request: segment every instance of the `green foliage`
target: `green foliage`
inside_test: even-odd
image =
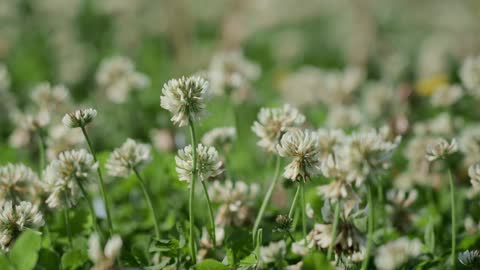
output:
[[[221,263],[215,260],[211,259],[207,259],[197,264],[195,267],[196,270],[228,270],[229,268]]]

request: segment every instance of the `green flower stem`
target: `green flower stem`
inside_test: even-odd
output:
[[[154,208],[152,202],[151,197],[149,193],[145,183],[143,179],[136,168],[134,166],[133,170],[140,184],[145,197],[145,199],[150,209],[151,214],[154,222],[155,232],[157,239],[160,239],[160,231],[157,216]]]
[[[113,225],[111,217],[109,204],[108,201],[105,190],[105,186],[102,173],[100,167],[101,166],[98,166],[97,171],[100,190],[105,206],[109,231],[109,235],[110,237],[113,233]],[[98,160],[92,144],[90,140],[87,132],[84,126],[81,126],[81,129],[84,136],[87,142],[90,152],[94,158],[95,161],[98,162]]]
[[[96,216],[94,208],[90,198],[83,185],[79,179],[77,178],[75,178],[76,182],[79,187],[81,191],[82,195],[86,201],[91,215],[94,228],[96,232],[103,241],[103,236],[102,232],[99,227]]]
[[[193,210],[194,196],[195,184],[197,176],[197,147],[195,130],[193,122],[191,118],[189,118],[189,125],[192,147],[193,162],[192,179],[190,184],[189,201],[189,224],[190,222],[189,231],[189,239],[190,251],[192,258],[193,264],[196,264],[196,253],[195,249],[194,228],[194,219]]]
[[[209,211],[209,216],[211,227],[211,235],[213,242],[213,247],[217,246],[216,245],[216,239],[215,222],[214,218],[213,211],[211,204],[210,198],[208,192],[205,182],[206,181],[201,181],[202,186],[207,200],[207,203]]]
[[[274,189],[278,181],[279,177],[280,169],[280,165],[281,161],[280,156],[276,155],[276,162],[274,176],[272,180],[268,190],[262,202],[262,204],[255,221],[253,229],[252,234],[254,241],[255,241],[258,228],[262,219],[267,206],[271,198]]]
[[[302,223],[302,229],[305,242],[308,240],[306,240],[307,236],[307,226],[306,211],[305,192],[305,183],[303,180],[300,184],[300,188],[301,190],[300,194],[301,198],[301,205]]]
[[[330,245],[328,249],[327,256],[327,261],[330,261],[333,252],[333,248],[335,244],[336,240],[338,227],[340,212],[340,201],[338,201],[335,206],[334,220],[333,224],[332,239]]]
[[[64,210],[64,218],[66,230],[68,238],[69,246],[70,250],[74,249],[73,248],[73,244],[71,228],[69,220],[69,206],[66,193],[64,192],[63,191],[64,203],[65,203]]]
[[[294,208],[295,209],[299,194],[300,194],[301,189],[301,185],[299,184],[297,188],[297,190],[294,196],[294,199],[293,199],[291,207],[289,211],[288,216],[290,218],[292,218],[294,212]]]
[[[452,225],[451,230],[452,238],[451,247],[451,251],[452,269],[456,269],[456,219],[455,198],[455,189],[453,177],[451,171],[451,170],[448,171],[449,175],[450,189],[451,209],[451,219]]]
[[[380,218],[377,220],[381,220],[383,222],[382,231],[382,237],[385,237],[387,228],[387,221],[385,212],[384,201],[384,196],[383,187],[382,183],[378,183],[377,187],[378,199],[378,204],[380,207],[380,212],[378,213],[379,217]]]
[[[39,159],[39,174],[41,177],[42,173],[42,172],[46,165],[46,160],[45,151],[46,147],[42,132],[41,128],[40,130],[39,128],[37,132],[38,139],[38,143]]]
[[[374,210],[373,193],[371,185],[369,183],[368,188],[368,227],[367,244],[365,258],[363,261],[361,270],[367,270],[370,254],[372,249],[373,241],[374,219]]]

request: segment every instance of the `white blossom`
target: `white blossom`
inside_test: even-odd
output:
[[[208,146],[221,147],[225,147],[231,144],[236,138],[236,129],[233,127],[218,127],[220,128],[215,128],[204,134],[202,138],[202,143]]]
[[[422,252],[422,244],[419,239],[415,239],[411,240],[405,237],[403,237],[398,239],[391,241],[378,248],[377,253],[374,260],[377,269],[382,270],[394,270],[401,266],[408,261],[409,258],[413,258],[419,256]]]
[[[199,144],[197,146],[197,173],[201,181],[205,181],[207,180],[214,179],[221,175],[223,171],[222,167],[223,165],[219,158],[218,152],[214,147],[206,146]],[[179,181],[185,181],[190,182],[192,177],[193,169],[193,150],[191,145],[189,145],[184,148],[179,150],[175,158],[176,164],[176,170],[179,176]]]
[[[446,107],[451,105],[455,103],[460,99],[461,99],[464,93],[463,94],[463,89],[458,85],[450,85],[446,86],[443,86],[438,89],[432,94],[431,98],[431,102],[433,106],[439,107],[443,106]]]
[[[431,162],[436,160],[445,158],[450,155],[458,151],[458,147],[457,143],[455,139],[452,139],[450,143],[446,140],[442,138],[440,139],[439,139],[434,143],[427,146],[426,155],[427,160]]]
[[[90,270],[110,270],[114,269],[115,263],[120,254],[123,243],[121,237],[118,235],[113,235],[106,243],[103,249],[101,245],[100,238],[97,234],[92,234],[89,239],[88,244],[88,255],[90,259],[95,265]]]
[[[477,192],[480,191],[480,163],[477,163],[469,167],[468,172],[469,177],[474,190],[475,191]]]
[[[31,169],[23,164],[12,164],[10,163],[5,166],[0,167],[0,198],[2,201],[8,198],[12,200],[19,198],[23,200],[30,200],[32,201],[38,199],[37,196],[43,192],[43,188],[42,184],[39,179],[38,175]]]
[[[272,263],[283,259],[286,254],[286,244],[284,240],[282,240],[278,242],[272,242],[267,246],[260,247],[260,258],[262,262],[268,264],[268,263]]]
[[[0,64],[0,93],[5,92],[8,90],[9,90],[11,81],[10,80],[10,76],[7,68],[4,64]]]
[[[460,77],[464,85],[471,94],[476,97],[480,97],[480,56],[471,56],[465,59],[460,70]]]
[[[173,79],[169,81],[163,86],[161,100],[161,107],[171,112],[173,116],[172,116],[171,121],[175,124],[181,127],[187,125],[190,118],[193,120],[200,119],[205,108],[205,96],[208,86],[208,82],[200,77],[183,77],[179,79]]]
[[[80,109],[73,112],[67,114],[63,117],[62,122],[66,127],[72,128],[83,127],[87,125],[89,123],[97,116],[97,112],[95,109],[89,108],[87,109]]]
[[[126,177],[130,174],[132,169],[139,169],[148,163],[152,159],[151,152],[151,148],[148,144],[137,143],[135,140],[128,138],[126,142],[119,148],[115,149],[107,161],[105,166],[109,174],[109,175],[119,177]]]

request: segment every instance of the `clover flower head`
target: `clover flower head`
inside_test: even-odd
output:
[[[272,242],[267,246],[260,247],[260,258],[262,262],[268,264],[268,263],[272,263],[279,260],[282,260],[286,254],[286,244],[284,240],[282,240],[278,242]]]
[[[217,150],[213,147],[209,146],[205,146],[202,144],[197,144],[197,172],[199,177],[201,181],[204,181],[217,178],[221,175],[223,171],[222,167],[223,165],[219,158]],[[185,181],[190,182],[192,177],[193,171],[193,150],[191,145],[189,145],[184,148],[179,150],[175,158],[176,162],[176,170],[179,175],[179,181]]]
[[[72,128],[83,127],[90,123],[97,116],[97,112],[96,110],[91,108],[86,108],[88,109],[80,109],[70,113],[68,113],[63,117],[62,122],[66,127]]]
[[[5,166],[0,167],[0,197],[3,201],[10,196],[20,197],[19,198],[32,200],[36,199],[36,195],[42,192],[43,188],[42,184],[39,179],[38,175],[31,169],[23,164],[12,164],[10,163]]]
[[[94,264],[93,268],[90,270],[105,270],[114,269],[115,262],[119,256],[123,245],[123,242],[120,236],[116,235],[112,236],[107,242],[104,248],[102,248],[100,238],[97,234],[92,234],[88,241],[88,255],[90,259]]]
[[[70,98],[69,90],[63,85],[52,85],[47,82],[43,82],[38,85],[34,88],[32,92],[31,97],[34,103],[38,105],[40,108],[45,109],[50,111],[55,109],[56,111],[60,107],[64,106],[68,102]]]
[[[277,146],[277,151],[280,156],[293,158],[291,162],[286,166],[283,175],[286,178],[295,181],[306,180],[320,173],[320,166],[321,164],[318,143],[318,137],[315,132],[307,130],[296,129],[288,132],[283,136],[280,142]]]
[[[136,142],[135,140],[128,138],[126,142],[119,148],[115,149],[109,158],[105,166],[108,171],[109,175],[119,177],[126,177],[130,174],[132,169],[138,169],[142,167],[148,163],[152,159],[151,152],[151,148],[149,145]]]
[[[458,254],[458,260],[464,265],[471,268],[476,269],[479,267],[480,267],[480,250],[467,250]]]
[[[469,177],[474,190],[476,191],[480,190],[480,163],[477,163],[469,167],[468,172]]]
[[[408,261],[409,258],[413,258],[419,256],[422,252],[422,244],[419,239],[415,239],[411,240],[405,237],[403,237],[389,242],[384,245],[379,247],[377,251],[377,256],[375,256],[375,264],[377,269],[384,270],[394,270],[401,266]]]
[[[466,58],[463,63],[459,73],[461,79],[464,85],[474,96],[479,97],[480,95],[480,56],[471,56]]]
[[[182,77],[179,79],[173,79],[169,81],[163,86],[161,100],[161,107],[171,112],[173,116],[171,117],[172,122],[180,127],[187,125],[190,118],[195,119],[199,119],[203,113],[205,106],[205,96],[208,86],[208,82],[204,79],[200,77]]]
[[[260,139],[258,143],[259,146],[269,152],[275,153],[277,151],[276,147],[284,133],[293,128],[300,127],[305,121],[305,116],[302,114],[295,108],[290,105],[286,104],[282,107],[278,108],[262,108],[258,114],[258,120],[253,123],[252,130]]]
[[[22,231],[26,228],[35,228],[43,226],[44,224],[43,216],[39,210],[38,205],[34,205],[30,202],[22,201],[14,205],[12,201],[6,201],[0,208],[0,247],[4,250],[8,250],[10,244],[14,241],[16,236]]]
[[[432,162],[438,159],[443,159],[452,154],[458,151],[458,145],[456,140],[452,139],[450,143],[446,140],[442,138],[440,138],[435,142],[427,146],[426,155],[427,160],[431,162]]]
[[[232,143],[236,138],[236,129],[233,127],[218,127],[220,128],[215,128],[204,134],[203,138],[202,139],[202,143],[208,146],[221,147],[226,147]]]

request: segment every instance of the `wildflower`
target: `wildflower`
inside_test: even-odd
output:
[[[468,267],[475,269],[479,267],[480,267],[480,251],[478,250],[467,250],[463,252],[458,254],[458,260],[464,265]]]
[[[417,239],[410,240],[410,239],[403,237],[389,242],[384,245],[379,247],[377,251],[377,256],[375,256],[375,264],[378,270],[393,270],[397,269],[405,263],[411,258],[419,256],[422,252],[422,243]]]
[[[330,155],[334,153],[343,142],[345,141],[346,137],[345,133],[340,129],[318,129],[317,132],[319,142],[319,146],[322,159],[326,158]]]
[[[157,150],[170,152],[174,150],[175,146],[175,140],[174,136],[170,130],[166,129],[152,129],[150,132],[150,137],[153,145]]]
[[[418,192],[414,189],[409,190],[401,189],[392,189],[387,192],[387,200],[389,203],[386,207],[391,218],[390,219],[392,222],[393,226],[402,232],[406,232],[410,227],[416,215],[416,213],[408,208],[416,201],[418,196]]]
[[[197,144],[197,172],[200,179],[204,181],[216,178],[220,176],[223,172],[222,167],[223,165],[219,158],[217,150],[213,147]],[[184,149],[180,149],[176,157],[175,156],[176,164],[176,170],[179,175],[180,181],[185,181],[190,182],[193,174],[193,155],[192,146],[188,144]]]
[[[203,135],[202,142],[207,146],[213,146],[219,148],[223,148],[227,147],[232,144],[232,143],[236,138],[236,129],[233,127],[221,127],[219,128],[215,128],[208,132]]]
[[[111,270],[115,269],[115,262],[120,254],[123,243],[121,237],[117,235],[112,236],[107,242],[104,248],[102,248],[99,236],[96,234],[92,234],[89,239],[88,244],[88,255],[90,259],[94,264],[93,268],[90,270]]]
[[[79,188],[77,185],[77,181],[81,182],[88,181],[97,168],[98,167],[98,163],[94,161],[93,156],[83,149],[62,152],[57,159],[52,161],[47,167],[44,172],[44,179],[46,183],[46,190],[49,194],[46,203],[51,208],[56,208],[60,206],[62,201],[62,196],[65,191],[68,195],[67,197],[72,205],[74,204],[76,199],[79,195]]]
[[[37,205],[33,205],[31,202],[22,201],[18,204],[15,204],[11,201],[6,201],[0,208],[0,247],[4,250],[8,250],[9,246],[15,239],[19,234],[22,231],[26,228],[34,228],[39,227],[44,225],[43,217],[39,210]]]
[[[38,105],[42,109],[50,111],[58,111],[60,107],[65,107],[66,103],[69,101],[70,97],[69,91],[65,86],[61,85],[52,85],[48,82],[44,82],[36,86],[33,90],[31,95],[32,101]]]
[[[460,77],[465,87],[469,90],[471,94],[477,97],[480,96],[480,56],[472,56],[465,59],[460,70]]]
[[[288,232],[291,230],[293,222],[293,219],[289,217],[286,215],[278,215],[276,218],[277,230],[281,232]]]
[[[145,165],[152,159],[151,154],[151,147],[146,144],[137,143],[135,140],[128,138],[126,142],[119,148],[115,149],[107,161],[105,166],[108,171],[109,175],[119,177],[126,177],[130,174],[132,169],[137,169]]]
[[[320,168],[320,157],[318,143],[318,138],[316,133],[311,131],[298,129],[285,133],[277,147],[278,154],[283,157],[291,157],[294,159],[285,168],[283,175],[286,178],[295,181],[306,180],[313,176],[319,174]]]
[[[258,114],[258,120],[253,123],[252,130],[260,139],[258,145],[266,150],[266,151],[276,153],[276,147],[284,133],[285,133],[292,128],[301,126],[305,121],[305,116],[296,109],[287,104],[280,108],[262,108]]]
[[[234,183],[230,181],[226,181],[223,183],[216,181],[209,187],[208,192],[212,201],[212,202],[221,203],[215,219],[215,224],[220,226],[233,225],[240,226],[251,220],[253,213],[253,207],[252,203],[256,200],[259,190],[259,186],[256,184],[247,185],[244,181],[237,181]]]
[[[71,113],[66,114],[63,118],[62,121],[65,126],[71,128],[83,127],[90,123],[96,116],[98,112],[94,109],[90,108],[86,109],[80,109],[75,111]]]
[[[439,107],[442,106],[449,106],[453,104],[459,100],[464,95],[463,90],[459,85],[450,85],[448,86],[443,86],[441,87],[433,93],[431,97],[431,101],[432,105]]]
[[[84,141],[83,136],[81,130],[77,129],[72,129],[60,124],[49,127],[48,132],[48,137],[46,138],[47,150],[47,156],[48,160],[54,160],[60,153],[76,147],[80,145]]]
[[[9,164],[0,168],[0,197],[2,201],[7,199],[14,200],[19,199],[32,200],[36,199],[36,197],[42,190],[42,186],[40,181],[36,173],[28,167],[22,164]]]
[[[480,162],[469,167],[468,172],[469,177],[474,190],[476,191],[480,190]]]
[[[282,240],[278,242],[271,242],[268,246],[260,248],[260,258],[262,262],[267,264],[282,260],[286,254],[286,244],[284,240]]]
[[[432,162],[438,159],[443,159],[452,154],[458,151],[458,146],[456,141],[454,138],[449,144],[449,142],[442,138],[441,138],[434,143],[429,145],[426,152],[426,157],[428,161]]]
[[[173,79],[169,81],[163,86],[161,100],[161,107],[171,112],[173,115],[171,119],[173,123],[181,127],[187,125],[190,118],[195,119],[199,119],[205,108],[204,99],[208,86],[208,82],[202,78],[198,77],[183,77],[179,79]]]
[[[130,59],[120,56],[115,56],[110,58],[109,58],[102,61],[96,75],[96,79],[97,83],[106,93],[107,98],[113,102],[118,104],[125,103],[128,97],[128,94],[133,90],[142,89],[148,86],[150,82],[147,76],[137,71],[136,70],[134,65]]]

